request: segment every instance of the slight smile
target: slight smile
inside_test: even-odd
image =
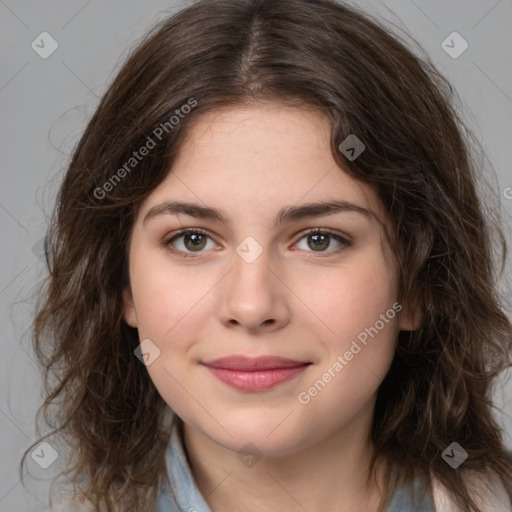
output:
[[[231,356],[200,363],[208,368],[211,373],[220,380],[230,386],[240,390],[249,391],[257,391],[270,389],[296,376],[307,368],[312,363],[308,362],[303,362],[285,358],[272,356],[262,356],[253,358],[244,356]]]

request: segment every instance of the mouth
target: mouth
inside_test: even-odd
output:
[[[253,358],[244,356],[232,356],[204,362],[202,363],[217,379],[234,388],[246,391],[259,391],[273,388],[297,376],[301,373],[312,363],[299,361],[286,358],[270,356],[262,356]]]

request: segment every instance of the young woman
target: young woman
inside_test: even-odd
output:
[[[133,52],[104,96],[76,149],[61,188],[48,239],[49,276],[34,326],[34,344],[50,390],[41,411],[72,449],[65,476],[73,483],[75,498],[58,510],[231,512],[238,511],[511,511],[512,466],[493,415],[492,386],[497,374],[509,366],[512,328],[497,298],[494,241],[501,232],[497,219],[486,214],[476,179],[475,146],[454,111],[448,84],[429,63],[419,60],[402,42],[364,14],[331,0],[201,0],[160,23]]]

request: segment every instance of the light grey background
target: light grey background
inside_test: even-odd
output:
[[[0,511],[37,511],[45,506],[52,472],[31,464],[26,489],[20,484],[18,470],[21,453],[35,437],[34,415],[42,397],[41,379],[33,357],[28,351],[28,330],[35,299],[33,292],[46,271],[38,252],[57,189],[74,145],[130,47],[157,21],[186,4],[175,0],[126,1],[70,0],[0,0],[0,44],[2,61],[0,71],[1,188],[0,193],[1,260],[0,273],[0,310],[3,329],[2,340],[0,415]],[[510,64],[512,47],[512,0],[378,0],[356,2],[362,8],[409,32],[422,46],[459,93],[465,108],[466,118],[483,144],[497,173],[494,187],[508,216],[512,208],[511,137],[512,131],[512,73]],[[512,384],[496,392],[497,404],[505,408],[498,418],[505,427],[508,447],[512,447]],[[44,60],[30,46],[42,32],[48,32],[58,43],[57,51]],[[455,60],[440,45],[455,30],[469,43],[468,49]],[[453,52],[461,48],[461,40],[447,40]],[[512,273],[508,262],[507,277]]]

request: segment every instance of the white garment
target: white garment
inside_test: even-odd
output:
[[[475,500],[477,505],[481,508],[482,512],[512,512],[512,506],[506,490],[501,483],[495,482],[491,490],[486,492],[478,476],[474,476],[475,488],[482,490],[475,493]],[[456,506],[445,487],[436,479],[433,479],[433,496],[436,512],[461,512],[460,508]]]

